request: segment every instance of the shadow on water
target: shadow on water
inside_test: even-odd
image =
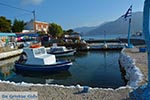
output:
[[[126,75],[126,73],[125,69],[121,66],[120,62],[118,60],[119,64],[120,70],[122,78],[124,81],[126,85],[128,81],[125,77]]]
[[[28,77],[39,78],[47,79],[52,78],[50,79],[60,80],[65,79],[71,76],[71,73],[68,71],[61,71],[59,72],[44,73],[39,73],[31,72],[33,73],[23,72],[19,73],[21,72],[18,73],[18,72],[15,73],[24,77]]]
[[[68,71],[64,71],[60,72],[52,73],[47,74],[49,73],[45,74],[37,73],[39,74],[35,73],[29,74],[25,73],[27,72],[23,73],[17,73],[17,76],[13,78],[10,79],[10,81],[19,82],[36,83],[35,84],[39,83],[42,84],[47,84],[45,83],[50,84],[55,83],[55,81],[65,80],[70,77],[71,77],[71,73]]]

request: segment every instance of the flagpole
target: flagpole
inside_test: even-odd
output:
[[[130,39],[131,28],[131,24],[132,10],[132,4],[127,11],[122,17],[124,17],[125,21],[128,17],[129,19],[128,32],[128,43],[127,48],[131,48],[135,47],[131,44]]]
[[[128,46],[130,49],[130,35],[131,23],[131,17],[129,20],[128,33]]]
[[[131,18],[129,18],[129,19],[128,32],[128,44],[127,48],[133,48],[133,46],[130,41],[130,38],[131,34],[130,36],[131,32]]]

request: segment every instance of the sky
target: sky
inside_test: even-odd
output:
[[[29,21],[34,18],[33,17],[32,11],[34,11],[35,9],[36,20],[51,23],[55,23],[61,25],[64,30],[73,29],[78,27],[87,26],[94,26],[102,24],[102,23],[115,20],[125,13],[130,6],[131,5],[133,5],[132,10],[133,12],[142,11],[143,11],[144,0],[0,0],[0,16],[4,16],[8,19],[11,19],[12,21],[16,18],[20,20],[24,20],[25,22]],[[21,9],[16,9],[15,7],[19,8]]]

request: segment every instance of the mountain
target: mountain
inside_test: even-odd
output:
[[[88,32],[97,28],[99,26],[86,27],[88,26],[82,26],[84,27],[80,27],[73,29],[74,31],[82,34],[86,34]]]
[[[128,32],[128,22],[129,24],[128,18],[126,21],[123,17],[119,17],[117,20],[109,22],[106,22],[96,27],[87,27],[77,28],[77,31],[81,33],[85,33],[85,35],[92,35],[90,34],[94,35],[103,34],[105,33],[108,34],[127,34]],[[138,32],[142,30],[142,25],[143,13],[141,12],[133,12],[132,15],[131,28],[131,32],[133,33]]]

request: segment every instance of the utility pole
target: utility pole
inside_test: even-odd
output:
[[[35,32],[36,30],[35,23],[36,19],[35,15],[35,11],[36,10],[32,11],[33,17],[33,28]]]
[[[35,11],[36,10],[32,11],[33,15],[34,22],[36,20],[35,13]]]

